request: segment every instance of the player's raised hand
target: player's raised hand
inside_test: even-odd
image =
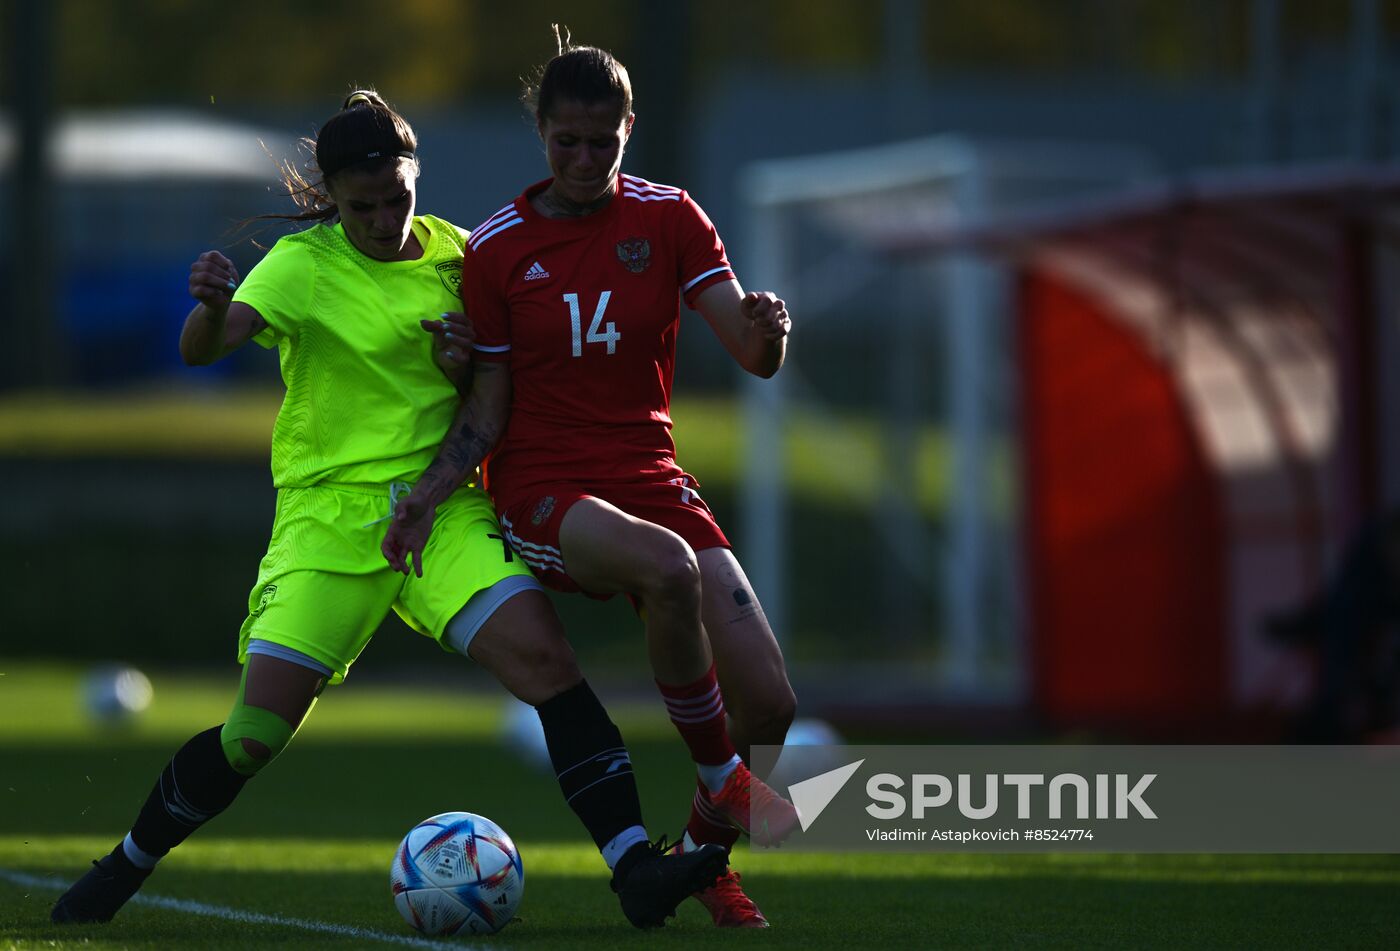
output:
[[[787,336],[791,328],[791,319],[786,309],[785,302],[771,292],[750,292],[745,294],[741,302],[741,314],[752,323],[765,340],[775,341]]]
[[[434,362],[451,378],[455,379],[458,373],[469,364],[476,331],[470,321],[462,312],[442,313],[437,320],[420,320],[421,327],[433,336],[433,346]]]
[[[407,576],[411,562],[416,575],[421,578],[423,574],[423,554],[435,520],[436,506],[413,491],[398,501],[381,546],[381,551],[387,562],[395,570]]]
[[[237,269],[229,259],[219,252],[211,250],[205,252],[190,266],[189,291],[192,297],[212,310],[221,311],[227,309],[240,279]]]

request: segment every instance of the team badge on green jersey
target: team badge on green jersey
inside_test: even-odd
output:
[[[443,284],[448,291],[455,296],[459,296],[462,279],[462,261],[460,260],[445,261],[436,265],[436,269]]]
[[[258,603],[255,609],[252,613],[255,617],[259,616],[263,613],[275,596],[277,589],[277,585],[273,584],[268,584],[263,590]]]

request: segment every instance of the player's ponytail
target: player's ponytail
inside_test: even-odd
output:
[[[575,46],[567,29],[554,24],[553,28],[557,54],[535,72],[535,77],[527,81],[520,100],[541,127],[559,100],[573,100],[590,105],[603,102],[616,103],[620,120],[632,112],[633,98],[629,75],[625,67],[608,51],[589,46]]]

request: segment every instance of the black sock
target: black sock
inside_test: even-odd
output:
[[[206,822],[227,808],[239,794],[248,778],[234,770],[225,757],[220,739],[222,724],[196,735],[179,750],[165,767],[143,806],[131,831],[132,842],[142,851],[156,858],[162,857]]]
[[[640,803],[631,762],[620,733],[585,680],[537,706],[551,760],[566,801],[581,820],[600,849],[629,827],[643,825]]]

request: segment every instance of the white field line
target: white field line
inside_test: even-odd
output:
[[[131,903],[248,924],[278,926],[366,941],[372,941],[416,948],[442,949],[449,946],[453,951],[477,951],[475,946],[452,942],[450,946],[441,941],[398,935],[331,923],[250,912],[191,901],[139,893],[131,899]],[[17,885],[61,891],[66,889],[69,882],[53,877],[42,877],[0,868],[0,879]]]

